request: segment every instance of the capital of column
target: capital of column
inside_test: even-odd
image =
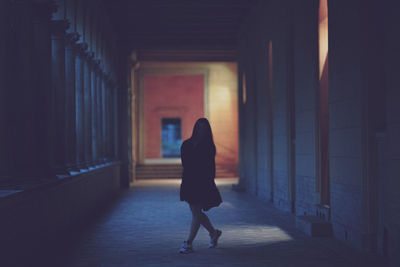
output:
[[[33,21],[36,22],[49,21],[51,18],[53,13],[57,11],[57,6],[55,2],[55,1],[38,2],[34,1],[33,6]]]
[[[95,56],[94,52],[88,51],[87,52],[87,57],[89,64],[94,65],[95,63]]]
[[[103,66],[102,61],[99,66],[100,70],[99,71],[101,75],[101,76],[103,79],[106,75],[106,73],[104,69],[104,64]]]
[[[106,81],[107,77],[107,73],[105,72],[103,68],[100,68],[100,74],[102,78],[103,81]]]
[[[93,60],[93,63],[94,69],[96,73],[101,75],[101,60],[97,58]]]
[[[69,28],[70,24],[68,20],[52,20],[51,23],[51,30],[52,36],[53,38],[62,39],[60,38],[65,39],[66,37],[66,30]]]
[[[88,44],[84,42],[79,42],[81,43],[76,43],[78,52],[81,57],[86,57],[87,55]]]
[[[71,47],[77,47],[77,41],[78,41],[80,37],[79,33],[75,32],[71,32],[73,33],[67,33],[66,36],[66,45],[70,46]]]
[[[111,75],[109,73],[105,73],[104,80],[108,88],[109,84],[110,86],[111,79]]]

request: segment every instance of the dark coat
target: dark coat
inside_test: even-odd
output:
[[[215,179],[215,147],[211,147],[206,145],[199,144],[195,148],[192,141],[193,140],[189,139],[184,141],[181,147],[181,157],[183,168],[182,181],[180,189],[180,201],[186,201],[191,204],[200,205],[203,210],[208,210],[213,207],[219,206],[222,201],[220,194],[215,184],[214,177]]]

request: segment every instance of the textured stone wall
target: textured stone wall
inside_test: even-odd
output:
[[[295,82],[294,86],[295,100],[295,130],[296,134],[295,147],[295,159],[296,207],[296,215],[302,215],[307,214],[314,215],[317,202],[317,195],[316,148],[316,121],[318,78],[318,60],[317,18],[317,1],[308,0],[301,3],[295,3],[292,9],[296,10],[294,19],[295,23],[294,38],[295,42],[294,49],[294,78]]]
[[[334,27],[330,27],[330,35],[332,40],[330,44],[330,67],[329,71],[330,87],[329,93],[330,111],[330,167],[331,189],[331,212],[334,234],[337,238],[348,241],[358,247],[362,247],[362,236],[364,219],[362,208],[362,193],[363,171],[362,108],[363,91],[361,77],[361,51],[359,46],[361,41],[360,28],[360,14],[358,4],[354,1],[350,3],[340,2],[329,6],[329,18]]]
[[[398,36],[395,32],[399,24],[394,5],[381,6],[371,1],[355,1],[328,1],[329,31],[329,142],[330,216],[324,218],[332,223],[334,236],[360,249],[393,255],[399,249],[399,211],[398,175],[399,136],[398,83],[397,78],[399,57],[398,46]],[[318,0],[297,1],[271,1],[259,3],[248,15],[243,23],[240,36],[239,59],[240,176],[239,184],[249,192],[273,202],[276,207],[300,215],[316,215],[321,208],[321,178],[319,173],[318,130],[319,63],[318,54]],[[273,45],[272,97],[268,97],[268,57],[267,48],[270,41]],[[243,89],[241,78],[246,73],[246,103],[243,102]],[[291,121],[294,115],[294,135]],[[294,182],[291,171],[294,166]]]
[[[400,60],[400,50],[399,52],[400,41],[398,30],[400,26],[400,20],[398,14],[399,8],[396,2],[392,1],[385,7],[384,11],[386,15],[384,20],[385,34],[385,44],[384,51],[386,76],[385,74],[386,97],[387,106],[386,109],[386,130],[377,134],[380,150],[378,150],[380,160],[379,169],[379,213],[380,217],[379,224],[378,246],[389,255],[397,255],[398,260],[400,260],[400,224],[399,226],[400,218],[400,174],[400,107],[399,103],[400,97],[400,85],[399,78],[400,68],[399,64]]]

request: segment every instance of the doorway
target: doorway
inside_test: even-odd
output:
[[[162,152],[162,158],[180,158],[180,147],[182,142],[181,125],[181,118],[164,118],[161,120]]]

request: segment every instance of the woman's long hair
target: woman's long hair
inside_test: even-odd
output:
[[[201,118],[196,121],[196,122],[194,126],[192,134],[191,139],[193,142],[195,147],[196,147],[200,144],[202,145],[200,146],[210,147],[212,150],[212,152],[215,156],[216,152],[216,149],[211,128],[209,121],[205,118]]]

